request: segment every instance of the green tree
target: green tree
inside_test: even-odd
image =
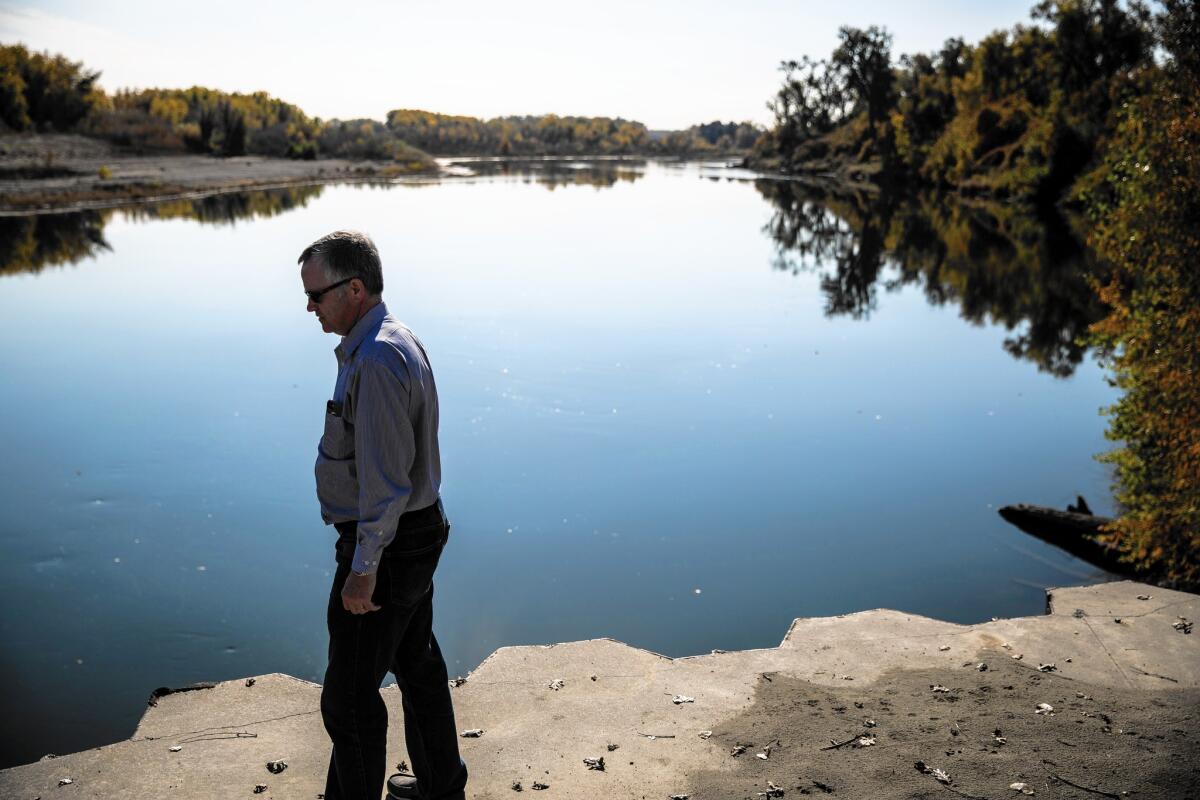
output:
[[[64,132],[73,130],[101,100],[102,96],[96,86],[100,72],[85,70],[82,63],[72,62],[60,55],[32,52],[20,44],[0,46],[0,110],[4,124],[15,130],[39,129]]]
[[[849,26],[839,28],[840,43],[831,56],[830,65],[841,73],[845,85],[857,105],[866,111],[871,129],[886,119],[894,99],[894,78],[891,61],[892,36],[884,29],[876,26],[860,29]]]

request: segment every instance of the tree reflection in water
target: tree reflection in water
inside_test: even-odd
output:
[[[323,184],[255,191],[222,193],[200,198],[165,201],[110,209],[15,217],[0,217],[0,275],[40,271],[45,268],[73,264],[111,248],[103,237],[103,228],[114,215],[140,220],[169,219],[191,219],[204,224],[227,224],[240,220],[275,216],[303,206],[322,193]],[[608,189],[619,182],[634,182],[644,175],[645,161],[633,159],[516,159],[507,161],[485,159],[455,162],[475,176],[509,176],[544,186],[550,190],[569,184]],[[382,182],[378,186],[393,187],[394,183]],[[410,188],[425,184],[407,183]]]
[[[562,186],[581,185],[597,188],[611,188],[619,182],[634,182],[644,176],[646,164],[644,159],[617,158],[605,159],[563,158],[495,159],[482,158],[478,159],[467,159],[451,162],[451,166],[462,171],[465,177],[483,176],[490,177],[514,177],[527,184],[539,184],[551,191]]]
[[[1003,344],[1014,357],[1034,362],[1039,369],[1060,377],[1070,376],[1088,350],[1083,342],[1088,326],[1102,317],[1105,309],[1089,284],[1089,276],[1105,281],[1105,271],[1061,216],[1038,217],[1028,210],[996,204],[968,203],[949,195],[900,196],[889,192],[833,191],[796,181],[758,180],[755,187],[775,208],[765,230],[777,245],[776,268],[794,272],[818,272],[826,301],[826,315],[866,319],[877,306],[877,285],[890,292],[913,283],[921,287],[930,304],[958,303],[962,317],[973,324],[1002,323],[1012,333]]]
[[[931,304],[957,303],[962,317],[975,324],[1001,323],[1012,333],[1003,344],[1011,354],[1057,376],[1070,376],[1087,351],[1081,342],[1090,324],[1103,316],[1103,307],[1088,282],[1088,275],[1106,281],[1103,271],[1061,217],[1041,218],[1019,208],[963,202],[948,195],[901,196],[884,192],[836,192],[795,181],[757,180],[754,185],[775,209],[766,231],[777,245],[776,267],[794,272],[819,272],[828,315],[866,319],[877,306],[879,285],[889,292],[910,284],[918,284]],[[0,274],[39,271],[47,267],[72,264],[110,248],[103,236],[104,225],[116,214],[140,220],[187,218],[206,224],[228,224],[238,220],[274,216],[303,206],[323,192],[322,184],[220,195],[96,211],[0,218]],[[509,176],[547,186],[582,185],[604,188],[643,177],[645,162],[625,160],[532,159],[515,161],[477,160],[461,163],[477,176]]]
[[[14,217],[0,217],[0,275],[40,271],[46,268],[73,264],[111,248],[103,236],[104,226],[116,215],[139,220],[190,218],[204,224],[221,225],[240,220],[274,216],[304,206],[323,192],[322,184],[257,191],[217,194],[211,196],[110,209]]]

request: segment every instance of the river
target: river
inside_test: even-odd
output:
[[[0,465],[0,712],[5,719],[0,767],[128,737],[152,689],[277,671],[321,681],[333,535],[319,520],[311,468],[335,371],[335,343],[306,311],[295,259],[308,242],[339,226],[369,231],[383,255],[388,308],[423,338],[439,381],[444,501],[454,529],[437,576],[436,629],[452,673],[464,674],[500,646],[607,637],[672,656],[777,645],[793,619],[887,607],[962,623],[1043,612],[1045,588],[1105,579],[1106,574],[1019,532],[997,516],[999,505],[1024,502],[1063,507],[1083,493],[1097,514],[1112,513],[1102,409],[1118,396],[1095,357],[1076,341],[1100,312],[1082,276],[1098,270],[1065,224],[943,199],[832,192],[710,164],[643,161],[467,162],[446,179],[381,186],[319,186],[69,215],[0,219],[0,438],[9,456]]]

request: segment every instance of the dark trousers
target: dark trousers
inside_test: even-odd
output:
[[[434,506],[403,515],[394,541],[383,551],[372,602],[381,609],[358,616],[343,609],[340,593],[356,546],[356,523],[338,523],[337,564],[328,606],[329,660],[321,695],[322,718],[333,744],[324,797],[328,800],[380,800],[386,776],[386,737],[388,714],[379,689],[386,672],[393,671],[402,694],[404,725],[409,758],[425,799],[463,799],[468,770],[460,758],[446,666],[432,629],[433,576],[450,529],[439,500]]]

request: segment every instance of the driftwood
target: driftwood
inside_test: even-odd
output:
[[[1118,548],[1099,539],[1102,527],[1114,521],[1109,518],[1073,511],[1062,511],[1052,508],[1026,504],[1003,506],[998,512],[1004,519],[1030,535],[1055,546],[1089,563],[1111,572],[1130,575],[1134,573],[1130,565],[1120,562]]]

